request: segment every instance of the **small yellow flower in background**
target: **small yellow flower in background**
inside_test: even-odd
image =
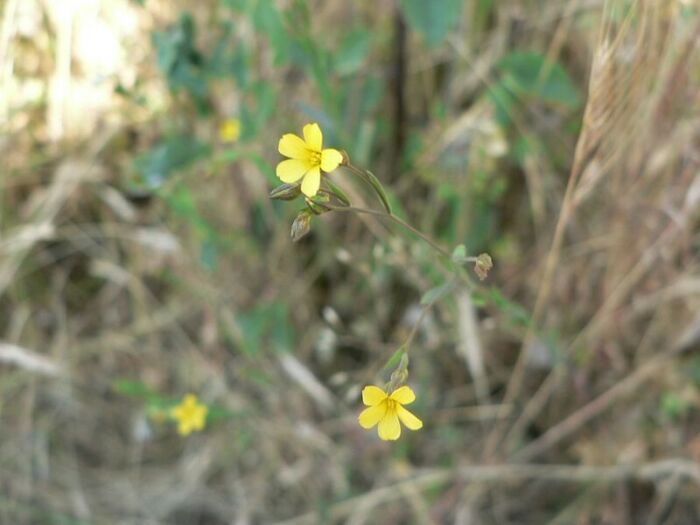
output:
[[[208,410],[207,406],[199,403],[196,395],[189,394],[185,396],[180,404],[173,408],[172,413],[172,417],[178,422],[178,433],[183,436],[186,436],[193,432],[202,430],[205,426]]]
[[[317,123],[310,123],[303,127],[303,138],[291,133],[283,135],[279,142],[278,149],[281,154],[290,158],[281,162],[277,165],[276,174],[284,183],[294,183],[302,179],[301,190],[309,198],[315,196],[320,187],[321,175],[321,170],[328,173],[336,169],[343,161],[343,156],[339,151],[331,148],[323,149],[323,136],[320,127]]]
[[[219,137],[222,142],[227,143],[231,143],[235,142],[240,138],[241,132],[241,123],[239,119],[233,118],[229,118],[224,121],[221,125],[219,129]]]
[[[378,434],[381,440],[395,440],[399,438],[401,433],[401,427],[399,420],[408,428],[412,430],[417,430],[423,427],[422,421],[404,407],[403,405],[412,403],[416,398],[415,394],[409,386],[403,386],[395,390],[389,395],[382,389],[376,386],[366,386],[362,392],[363,403],[369,407],[360,414],[358,420],[360,425],[367,430],[378,424]]]

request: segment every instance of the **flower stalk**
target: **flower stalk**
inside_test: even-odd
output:
[[[388,215],[393,215],[386,192],[378,178],[369,170],[359,168],[355,166],[348,160],[345,165],[348,169],[362,178],[375,191]]]
[[[278,151],[289,159],[279,162],[276,172],[284,184],[270,192],[271,199],[292,200],[303,195],[306,207],[297,214],[291,229],[292,240],[296,242],[310,232],[312,216],[332,211],[351,212],[389,219],[422,240],[440,256],[440,263],[450,264],[449,271],[451,278],[450,287],[459,279],[472,289],[474,285],[463,265],[473,263],[475,273],[481,280],[485,279],[493,264],[490,256],[484,253],[476,257],[467,255],[466,246],[460,245],[451,253],[430,237],[394,213],[390,205],[388,195],[380,181],[371,171],[355,166],[345,151],[323,147],[323,135],[319,125],[313,123],[303,126],[303,138],[293,134],[285,134],[279,142]],[[383,440],[397,440],[401,434],[401,423],[412,431],[423,427],[422,421],[403,406],[412,403],[416,397],[412,389],[407,385],[409,360],[408,351],[417,332],[418,327],[428,312],[444,294],[431,294],[431,299],[426,301],[419,318],[403,345],[397,350],[386,365],[386,371],[395,365],[389,379],[384,388],[372,385],[366,386],[362,392],[362,400],[367,407],[358,417],[359,425],[368,430],[377,425],[379,438]],[[339,167],[343,167],[356,175],[374,191],[382,205],[382,209],[354,207],[347,194],[327,176]]]

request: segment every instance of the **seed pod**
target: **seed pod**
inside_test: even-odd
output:
[[[493,267],[492,259],[488,253],[483,253],[478,255],[475,262],[474,270],[480,280],[484,280],[488,275],[489,270]]]
[[[291,229],[291,237],[293,242],[297,242],[309,233],[311,229],[311,222],[312,214],[307,210],[301,210],[298,214],[293,223]]]

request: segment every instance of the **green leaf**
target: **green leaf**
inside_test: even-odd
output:
[[[204,268],[210,271],[215,271],[217,267],[219,253],[219,249],[214,239],[207,239],[202,244],[200,251],[200,262]]]
[[[400,0],[400,6],[409,26],[414,30],[422,34],[429,46],[433,47],[438,45],[444,41],[451,29],[455,27],[461,16],[464,2],[460,0]]]
[[[453,290],[453,282],[446,282],[429,290],[422,296],[420,303],[425,306],[432,304],[436,302]]]
[[[513,93],[508,90],[505,86],[499,83],[496,83],[488,89],[487,96],[494,108],[496,119],[501,126],[505,126],[509,124],[511,120],[510,115],[513,107],[517,101]]]
[[[662,395],[661,402],[661,409],[664,415],[670,419],[677,419],[684,415],[690,407],[690,403],[674,392],[666,392]]]
[[[251,8],[251,4],[253,0],[223,0],[223,5],[235,11],[240,12],[248,12]]]
[[[500,84],[508,90],[523,96],[536,98],[547,103],[562,105],[571,109],[576,109],[581,103],[583,97],[565,69],[557,62],[548,65],[545,55],[533,52],[514,52],[504,57],[497,66],[502,75]]]
[[[250,311],[239,315],[237,321],[243,337],[243,344],[242,349],[247,356],[252,357],[258,354],[261,344],[264,331],[266,313],[259,308],[255,308]]]
[[[274,63],[279,66],[287,62],[289,58],[290,48],[290,39],[284,26],[283,19],[272,0],[258,0],[253,12],[253,23],[256,29],[266,34],[269,40],[274,53]]]
[[[204,56],[195,48],[196,27],[191,13],[183,13],[177,23],[162,32],[153,32],[152,38],[156,53],[158,66],[166,77],[170,90],[174,92],[185,90],[190,94],[196,104],[199,111],[204,114],[208,109],[207,90],[208,92],[206,64]]]
[[[335,71],[342,75],[352,74],[359,70],[365,61],[370,47],[371,37],[370,32],[363,29],[357,29],[352,31],[343,38],[339,48],[333,57]]]
[[[394,352],[390,358],[389,358],[384,366],[385,371],[386,370],[394,368],[398,365],[402,358],[405,353],[405,348],[402,346]]]
[[[237,44],[230,58],[230,66],[232,75],[238,87],[242,89],[247,88],[250,82],[251,60],[251,54],[248,48],[242,42]]]
[[[288,319],[288,306],[283,303],[272,303],[259,305],[247,312],[239,315],[237,319],[243,338],[243,350],[248,356],[253,357],[259,354],[262,349],[269,348],[278,353],[293,351],[294,336],[293,329]]]
[[[209,57],[206,62],[206,69],[207,74],[213,77],[224,78],[228,76],[232,67],[232,56],[229,52],[232,43],[233,29],[233,24],[227,21],[221,24],[220,34],[217,34],[216,43]]]
[[[255,100],[253,104],[247,104],[241,108],[240,113],[242,128],[241,141],[246,142],[259,137],[260,132],[263,130],[266,123],[273,115],[276,107],[277,95],[272,85],[266,82],[261,81],[255,83],[252,87],[252,96]]]
[[[453,250],[451,258],[452,258],[452,261],[458,264],[462,264],[466,262],[467,256],[467,250],[465,244],[460,244]]]
[[[270,336],[273,350],[279,353],[292,352],[294,347],[294,334],[293,327],[289,320],[288,314],[289,314],[287,305],[283,303],[275,303],[271,305],[271,332]]]
[[[118,393],[125,396],[134,397],[145,399],[153,396],[156,394],[142,382],[126,379],[117,379],[113,381],[112,386],[113,390]]]
[[[474,290],[473,295],[474,302],[480,304],[487,303],[498,309],[512,325],[526,327],[531,325],[531,319],[528,311],[520,304],[505,297],[498,288],[492,287],[488,289]]]
[[[135,168],[142,176],[147,185],[154,189],[159,187],[176,171],[186,167],[209,152],[209,146],[188,135],[171,135],[152,149],[136,158],[135,163]]]

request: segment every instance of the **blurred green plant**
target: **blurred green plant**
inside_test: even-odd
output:
[[[410,27],[422,35],[429,46],[433,47],[442,43],[447,37],[450,31],[459,23],[464,4],[463,0],[400,0],[399,4]]]
[[[125,378],[118,378],[113,381],[112,388],[117,394],[143,402],[145,412],[151,421],[157,424],[176,421],[172,412],[182,403],[182,398],[175,398],[164,395],[150,388],[143,382]],[[210,425],[239,417],[243,415],[216,404],[210,403],[206,405],[206,420]]]

